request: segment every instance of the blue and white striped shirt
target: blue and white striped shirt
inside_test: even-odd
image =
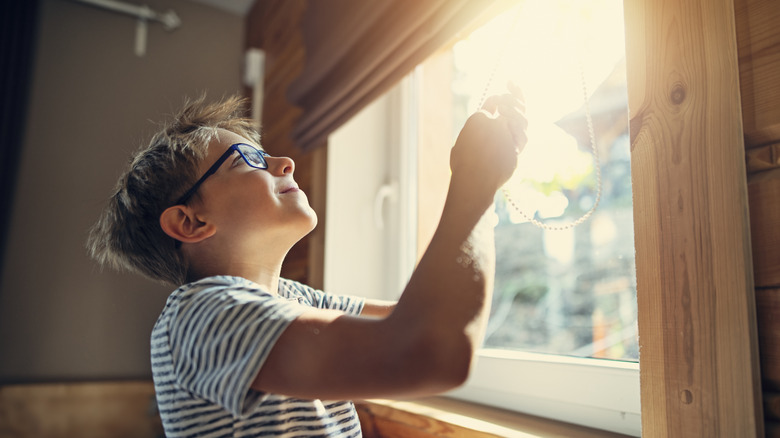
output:
[[[151,337],[151,361],[158,407],[167,437],[255,437],[262,436],[285,437],[361,437],[360,425],[353,403],[346,401],[303,400],[252,390],[250,386],[282,332],[308,306],[340,310],[352,314],[360,314],[364,301],[359,298],[330,295],[291,280],[281,279],[279,283],[279,297],[269,294],[253,282],[239,277],[215,276],[182,286],[171,294],[153,329]]]

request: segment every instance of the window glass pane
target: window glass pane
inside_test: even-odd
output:
[[[528,0],[510,10],[454,45],[450,54],[452,69],[453,137],[469,115],[477,109],[485,94],[505,93],[508,79],[522,87],[527,105],[529,140],[514,177],[506,184],[508,194],[523,213],[512,207],[501,192],[495,199],[500,221],[496,229],[497,267],[494,302],[485,346],[578,356],[630,360],[638,359],[635,265],[622,2],[617,0],[572,1]],[[561,231],[546,230],[528,222],[530,216],[551,227],[567,226],[588,212],[601,192],[600,202],[592,216],[581,224]],[[591,126],[596,142],[601,173],[600,182],[592,151]]]

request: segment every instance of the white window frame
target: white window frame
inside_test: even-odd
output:
[[[417,105],[413,75],[409,75],[395,87],[364,109],[329,137],[328,146],[327,196],[325,240],[324,285],[326,290],[341,294],[350,294],[385,300],[398,300],[416,264],[416,233],[417,199],[416,191]],[[354,275],[362,276],[362,281],[355,281]],[[375,278],[367,278],[366,273],[372,273]]]
[[[450,397],[608,431],[634,436],[641,435],[639,363],[543,354],[499,349],[481,349],[478,354],[476,364],[469,379],[463,387],[449,393]]]

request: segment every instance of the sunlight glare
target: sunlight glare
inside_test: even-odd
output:
[[[601,84],[625,54],[621,0],[525,0],[454,46],[456,68],[468,73],[455,84],[457,93],[469,95],[469,108],[477,111],[486,86],[490,82],[486,95],[507,93],[506,84],[511,80],[521,88],[526,102],[526,116],[528,120],[528,141],[514,176],[507,184],[507,189],[529,209],[528,214],[551,210],[549,196],[528,196],[528,182],[548,183],[554,180],[583,181],[593,180],[594,166],[589,144],[578,145],[575,139],[555,123],[584,106],[583,75],[589,97],[595,90],[593,84]]]

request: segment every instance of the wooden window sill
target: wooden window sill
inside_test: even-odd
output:
[[[581,437],[586,438],[623,437],[623,435],[504,410],[443,397],[434,397],[411,401],[399,401],[376,399],[355,402],[365,438],[402,436],[411,438],[422,437],[473,437],[480,438]]]

